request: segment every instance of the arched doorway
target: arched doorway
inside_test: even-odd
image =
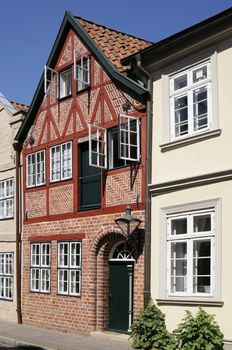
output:
[[[109,329],[114,331],[119,332],[127,333],[130,329],[132,321],[133,313],[133,287],[134,265],[134,252],[132,247],[125,241],[121,241],[116,244],[111,251],[109,258]]]

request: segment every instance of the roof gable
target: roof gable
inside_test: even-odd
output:
[[[127,93],[143,102],[148,91],[139,84],[130,79],[123,73],[119,70],[120,66],[120,49],[122,46],[122,39],[116,30],[107,29],[108,43],[106,46],[106,40],[102,41],[101,46],[100,47],[101,36],[106,29],[99,29],[104,27],[82,19],[74,17],[70,12],[66,12],[62,23],[54,44],[46,65],[54,69],[55,65],[70,29],[73,29],[85,44],[91,52],[95,55],[97,59],[111,79],[127,90]],[[34,120],[39,107],[43,101],[44,93],[44,77],[43,73],[33,98],[30,108],[24,121],[16,137],[16,141],[23,142]],[[149,43],[140,39],[136,39],[133,37],[129,37],[127,45],[124,47],[130,47],[130,50],[140,49],[138,42],[141,41],[140,45],[149,45]],[[115,46],[116,38],[118,38],[117,50],[112,51],[112,47]],[[94,33],[98,34],[94,40]],[[129,35],[121,33],[125,37]],[[106,54],[109,50],[109,55]],[[108,39],[110,35],[111,40]],[[124,48],[124,55],[126,51]]]

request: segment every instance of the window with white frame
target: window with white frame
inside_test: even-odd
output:
[[[28,154],[26,158],[26,183],[28,188],[45,184],[45,150],[41,150],[34,153]]]
[[[0,220],[2,219],[6,219],[13,218],[14,214],[14,183],[13,178],[9,178],[11,179],[8,179],[0,181]]]
[[[50,181],[53,182],[72,178],[72,142],[70,141],[65,143],[54,146],[50,148]]]
[[[167,288],[169,296],[206,296],[210,297],[214,295],[215,273],[215,211],[210,209],[208,210],[196,211],[171,215],[167,216]]]
[[[55,70],[47,66],[45,66],[44,69],[44,90],[45,94],[53,96],[57,98],[58,96],[58,72]]]
[[[5,253],[0,252],[0,299],[8,300],[12,300],[13,298],[13,253]]]
[[[176,139],[196,134],[205,131],[210,130],[212,126],[211,97],[211,70],[210,61],[205,62],[190,68],[183,71],[170,77],[170,101],[171,123],[171,140]]]
[[[105,169],[107,168],[112,169],[132,164],[140,160],[140,127],[138,118],[126,115],[119,115],[119,125],[116,127],[108,130],[94,125],[89,125],[89,151],[90,149],[89,159],[90,165]]]
[[[81,251],[82,249],[81,242],[59,242],[58,245],[58,293],[60,294],[76,296],[80,296],[81,292],[81,268],[82,262]]]
[[[59,98],[63,98],[71,95],[72,93],[72,69],[70,68],[64,71],[59,73]]]
[[[31,264],[30,271],[30,290],[34,292],[46,293],[50,293],[50,278],[51,256],[51,243],[32,243],[31,246],[31,253],[30,260]]]
[[[90,58],[88,57],[83,56],[82,54],[75,50],[74,51],[74,78],[76,81],[76,87],[77,91],[80,91],[87,88],[90,84]]]

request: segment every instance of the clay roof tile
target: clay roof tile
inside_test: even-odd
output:
[[[116,30],[103,26],[80,17],[76,17],[76,19],[79,23],[85,30],[87,33],[95,42],[112,63],[121,71],[125,71],[129,68],[121,65],[121,59],[126,57],[139,51],[153,44],[153,43]]]

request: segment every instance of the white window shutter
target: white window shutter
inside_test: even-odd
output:
[[[44,93],[50,95],[55,96],[57,99],[58,95],[58,72],[55,70],[45,65],[44,70]]]
[[[89,128],[89,165],[92,166],[99,168],[106,169],[107,167],[107,134],[106,129],[98,126],[92,125],[90,123]]]
[[[131,116],[119,114],[119,158],[122,159],[136,162],[140,160],[140,123],[138,118]]]

